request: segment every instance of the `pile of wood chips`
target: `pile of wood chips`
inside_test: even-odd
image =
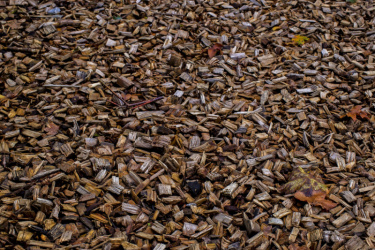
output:
[[[208,249],[271,249],[296,250],[319,249],[362,250],[375,248],[375,111],[373,94],[375,90],[375,0],[226,0],[112,0],[0,0],[0,249],[28,249],[153,249],[157,250]]]

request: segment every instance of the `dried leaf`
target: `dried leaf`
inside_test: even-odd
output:
[[[367,119],[369,120],[368,113],[363,111],[362,110],[359,114],[362,119],[366,118]]]
[[[223,46],[222,44],[216,43],[216,44],[212,46],[212,47],[208,49],[208,54],[210,58],[214,57],[217,53],[217,52],[221,51],[221,50]]]
[[[298,191],[302,191],[307,189],[318,190],[326,191],[329,189],[324,185],[323,181],[319,175],[315,173],[311,172],[306,172],[300,167],[298,167],[291,173],[289,178],[289,182],[287,183],[278,190],[283,191],[288,194],[294,193]]]
[[[306,43],[309,39],[308,37],[299,35],[297,35],[292,39],[297,45],[301,45],[305,44],[305,41]]]
[[[45,128],[44,129],[47,133],[47,135],[55,135],[57,134],[59,130],[59,126],[55,124],[52,122],[48,122]]]
[[[283,191],[286,193],[295,193],[294,197],[299,200],[304,201],[316,206],[320,206],[328,210],[334,208],[337,204],[325,199],[328,189],[323,182],[322,178],[318,174],[311,172],[306,172],[300,167],[291,173],[288,184],[287,183],[278,190]]]
[[[276,31],[280,29],[282,27],[278,26],[276,26],[271,29],[274,31]]]
[[[337,206],[337,204],[329,200],[325,199],[325,197],[319,196],[318,196],[311,204],[315,206],[320,206],[325,209],[329,211],[331,209],[332,209]]]
[[[326,195],[326,192],[324,191],[319,191],[313,190],[311,191],[313,192],[309,193],[310,190],[305,190],[305,192],[297,191],[294,195],[295,198],[301,201],[305,201],[312,205],[316,206],[320,206],[325,209],[328,210],[332,209],[332,208],[336,207],[337,204],[329,200],[327,200],[325,199]]]
[[[364,111],[360,110],[362,109],[362,106],[360,105],[356,105],[358,106],[353,107],[350,112],[347,113],[347,116],[351,118],[355,121],[357,120],[357,115],[358,115],[363,119],[368,119],[369,121],[368,113]]]

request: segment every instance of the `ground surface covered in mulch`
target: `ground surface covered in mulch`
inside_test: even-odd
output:
[[[289,250],[326,249],[369,249],[375,247],[375,177],[374,132],[375,120],[374,97],[375,5],[373,0],[324,1],[320,0],[273,1],[259,0],[212,1],[192,0],[175,1],[163,0],[74,1],[0,0],[0,249],[194,249],[278,249]]]

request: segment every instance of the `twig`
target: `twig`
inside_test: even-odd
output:
[[[143,106],[152,102],[154,102],[162,99],[164,97],[162,96],[158,96],[160,97],[156,97],[152,99],[143,101],[142,102],[134,103],[129,105],[131,109],[132,108],[137,108]]]
[[[107,101],[111,102],[111,103],[116,105],[120,108],[136,108],[142,106],[143,106],[152,102],[159,100],[163,98],[162,96],[157,97],[152,99],[139,102],[130,104],[128,103],[120,96],[107,86],[105,82],[101,80],[100,81],[103,85],[104,86],[109,90],[110,90],[112,94],[113,94],[126,105],[123,106],[119,105],[111,101],[107,100]]]
[[[107,86],[105,82],[100,79],[100,81],[104,87],[105,86],[108,90],[110,90],[112,94],[113,94],[124,103],[127,105],[129,104],[120,96]],[[120,106],[119,104],[118,106]]]
[[[61,171],[60,169],[56,169],[56,170],[52,172],[52,171],[47,174],[41,174],[38,176],[34,176],[32,181],[28,184],[14,191],[0,196],[0,199],[14,195],[18,194],[19,193],[24,190],[29,188],[36,184],[41,178],[45,177],[46,179],[51,175],[56,173],[57,172]]]
[[[112,101],[108,100],[107,101],[117,106],[120,106],[118,104]]]

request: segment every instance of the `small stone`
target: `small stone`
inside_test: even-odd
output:
[[[189,187],[190,192],[193,196],[197,196],[201,193],[202,189],[200,182],[197,180],[188,180],[187,183],[188,189]]]

